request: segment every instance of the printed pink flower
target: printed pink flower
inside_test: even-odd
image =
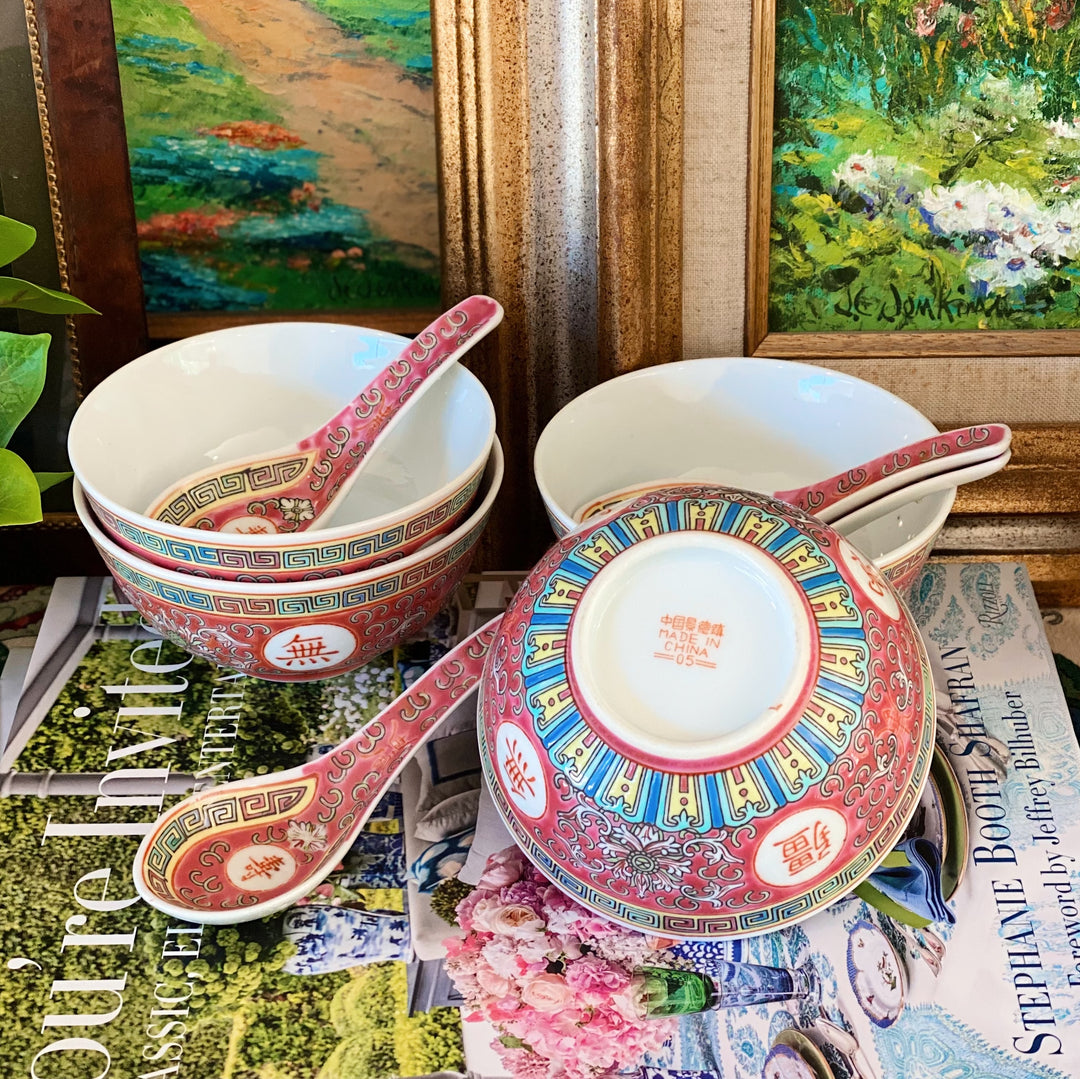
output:
[[[514,978],[524,973],[528,965],[519,955],[512,941],[496,937],[483,945],[481,952],[483,958],[495,973],[506,978]]]
[[[520,1079],[547,1079],[554,1074],[551,1062],[526,1048],[506,1048],[500,1041],[496,1040],[492,1044],[510,1074]]]
[[[525,857],[517,847],[508,847],[489,856],[482,874],[477,882],[477,888],[487,891],[497,890],[512,884],[521,879],[526,866]]]
[[[543,974],[527,982],[521,987],[521,1002],[543,1012],[553,1012],[565,1008],[574,999],[574,993],[562,976],[555,974]]]
[[[447,941],[447,969],[472,1011],[468,1018],[490,1020],[506,1040],[494,1044],[513,1079],[607,1079],[648,1052],[658,1051],[672,1031],[672,1020],[641,1020],[635,1005],[630,972],[641,963],[663,964],[666,957],[642,934],[619,926],[586,909],[549,883],[512,849],[499,853],[484,872],[490,887],[479,887],[458,906],[458,918],[466,936]],[[664,836],[645,832],[627,841],[621,857],[634,865],[630,872],[649,876],[679,873],[680,853],[670,848]]]
[[[478,906],[474,912],[474,924],[477,928],[499,935],[522,939],[534,938],[544,933],[545,925],[544,921],[531,907],[521,903],[500,902],[497,898]]]
[[[629,975],[625,970],[606,960],[592,955],[585,955],[567,967],[566,982],[570,988],[582,994],[606,997],[626,987],[630,981]]]
[[[491,968],[485,966],[477,970],[475,976],[476,982],[484,991],[497,998],[509,997],[514,986],[512,979],[498,973]]]

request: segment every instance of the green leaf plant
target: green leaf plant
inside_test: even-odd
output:
[[[35,472],[16,454],[5,447],[38,399],[44,386],[51,334],[23,334],[0,331],[0,526],[36,523],[42,519],[41,492],[71,476],[70,472]],[[95,310],[73,296],[0,274],[0,308],[22,309],[47,314],[97,314]],[[7,266],[30,249],[36,240],[36,229],[0,214],[0,268]]]

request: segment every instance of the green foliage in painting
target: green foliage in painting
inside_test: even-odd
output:
[[[1073,16],[1073,4],[1047,0],[778,0],[769,325],[773,331],[906,330],[1074,328],[1080,325],[1076,288],[1080,270],[1080,24]]]
[[[312,0],[313,5],[349,33],[363,38],[366,48],[373,55],[393,61],[415,77],[430,79],[432,70],[430,7],[428,0],[353,0]]]
[[[42,520],[40,493],[71,473],[35,473],[17,454],[5,448],[16,430],[36,403],[44,386],[51,336],[47,334],[22,334],[0,331],[0,525],[30,524]],[[74,314],[97,313],[75,297],[12,276],[0,275],[0,308],[19,309],[49,314]],[[36,230],[25,224],[0,215],[0,268],[6,266],[27,252],[35,242]]]

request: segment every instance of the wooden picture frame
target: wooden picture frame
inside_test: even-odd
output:
[[[575,28],[572,1],[547,28],[512,0],[437,0],[435,25],[442,184],[444,188],[444,270],[448,302],[474,291],[491,291],[507,308],[507,322],[471,362],[493,393],[507,459],[507,476],[483,550],[486,566],[527,566],[552,539],[531,479],[531,450],[540,429],[556,408],[592,384],[632,368],[683,358],[681,316],[683,159],[682,0],[642,0],[598,5],[593,39],[584,9]],[[936,553],[944,558],[1027,561],[1041,599],[1052,604],[1080,603],[1080,424],[1014,424],[1014,458],[1002,474],[962,488]],[[761,138],[772,92],[771,0],[741,0],[752,7],[751,141],[747,152],[749,193],[757,208],[748,218],[749,250],[760,250],[769,225],[760,194],[771,173],[771,140]],[[746,354],[797,356],[822,364],[867,353],[866,334],[787,344],[761,331],[760,315],[746,326]],[[596,144],[567,133],[567,115],[549,115],[548,98],[560,95],[560,54],[577,38],[582,42],[578,84],[563,97],[594,96]],[[575,291],[565,232],[553,227],[571,221],[585,230],[597,253],[594,277]],[[575,155],[595,162],[596,201],[578,218],[565,161]],[[927,335],[915,335],[872,350],[875,357],[937,355]],[[1025,330],[1028,350],[1039,355],[1061,352],[1060,339]],[[543,164],[555,177],[545,188],[530,165],[537,144],[556,149]],[[941,427],[998,418],[990,400],[984,416],[932,416]],[[960,355],[987,355],[986,337],[953,340]],[[761,260],[748,265],[748,301],[761,296]],[[595,46],[596,67],[585,54]]]
[[[147,335],[111,21],[108,0],[22,0],[25,23],[25,100],[8,102],[13,111],[35,118],[40,157],[34,160],[32,130],[20,128],[28,153],[27,173],[4,186],[4,204],[10,215],[28,218],[38,229],[38,245],[55,247],[56,287],[71,292],[101,313],[59,320],[49,365],[67,367],[78,400],[106,376],[146,350]],[[103,573],[103,565],[74,512],[46,512],[40,524],[0,528],[0,567],[5,583],[49,583],[59,574]],[[44,192],[43,220],[34,220],[33,205],[38,192]]]
[[[773,137],[776,72],[776,0],[751,0],[751,44],[748,171],[747,275],[745,346],[747,354],[800,359],[823,364],[860,357],[900,361],[905,357],[976,357],[1010,356],[1059,357],[1080,352],[1080,330],[1061,330],[807,333],[770,331],[768,318],[770,233],[772,225]],[[1041,600],[1053,604],[1080,604],[1080,412],[1075,423],[1014,423],[1013,459],[1001,474],[959,489],[955,507],[935,552],[937,558],[1027,561]],[[933,416],[941,428],[993,418],[1005,402],[987,401],[984,415],[967,417]]]
[[[880,329],[845,331],[778,331],[771,328],[769,311],[772,300],[770,272],[771,240],[774,234],[774,178],[776,165],[773,141],[776,118],[778,33],[784,32],[777,22],[777,0],[752,0],[751,42],[751,81],[748,204],[746,341],[749,354],[776,357],[855,357],[901,358],[908,356],[1028,356],[1067,355],[1080,350],[1080,315],[1075,328],[1059,329],[1030,328],[1014,330],[951,329],[914,331]],[[958,28],[942,23],[931,38],[918,38],[915,28],[903,30],[913,41],[927,43],[926,63],[938,63],[929,59],[933,46],[953,45],[958,52]],[[875,292],[873,282],[866,291],[882,309],[901,309],[900,293]],[[920,284],[917,299],[939,312],[942,304],[923,294],[927,290]],[[873,306],[868,299],[863,314],[873,323]],[[892,262],[900,255],[878,256],[881,262]],[[848,290],[848,297],[864,278],[860,277]],[[838,24],[850,18],[838,10]],[[860,220],[865,214],[852,214],[851,221]],[[916,300],[905,295],[913,310]],[[961,307],[968,308],[967,300],[957,300]],[[853,314],[852,321],[864,321]]]
[[[489,292],[506,308],[506,320],[466,361],[492,393],[507,461],[506,478],[474,569],[525,569],[553,539],[531,477],[532,446],[546,421],[567,401],[598,381],[637,367],[682,358],[683,0],[620,0],[619,5],[561,0],[557,14],[513,0],[435,0],[433,7],[444,304],[474,292]],[[105,318],[73,320],[81,391],[146,347],[132,220],[115,65],[85,62],[114,48],[107,0],[24,0],[37,23],[36,78],[46,99],[54,176],[49,191],[60,210],[70,289],[107,313]],[[1080,604],[1080,424],[1016,426],[1013,460],[1003,474],[962,489],[938,551],[947,558],[1027,559],[1043,601]],[[95,558],[72,515],[51,516],[38,527],[0,530],[0,562],[9,581],[48,581],[58,574],[88,572],[82,559]],[[763,0],[756,11],[752,107],[759,110],[762,88],[770,81],[761,50]],[[803,355],[828,366],[830,358],[859,355],[857,341]],[[748,167],[752,187],[761,183],[761,146],[752,143]],[[940,425],[998,418],[992,415],[931,417]],[[899,355],[927,355],[917,341]],[[759,215],[748,222],[752,234],[763,225]],[[747,352],[761,351],[748,331]],[[100,270],[104,259],[113,259],[107,278]],[[102,203],[111,192],[119,205]]]

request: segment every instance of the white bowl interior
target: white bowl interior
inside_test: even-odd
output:
[[[544,427],[533,457],[536,479],[549,510],[567,526],[584,503],[633,484],[667,479],[716,483],[768,493],[797,487],[829,476],[935,432],[936,428],[917,409],[872,383],[799,362],[754,358],[705,358],[653,366],[605,382],[570,402]],[[946,490],[907,505],[851,534],[850,538],[869,558],[880,559],[938,528],[952,504],[954,490]]]
[[[90,393],[77,411],[70,428],[69,451],[73,469],[86,489],[130,513],[141,515],[160,492],[181,477],[214,464],[288,445],[311,433],[351,399],[409,342],[398,335],[352,326],[307,322],[258,324],[195,336],[150,352],[117,371]],[[494,432],[494,409],[481,384],[467,369],[456,363],[416,400],[403,420],[388,432],[332,518],[333,527],[392,513],[433,494],[480,462]]]

